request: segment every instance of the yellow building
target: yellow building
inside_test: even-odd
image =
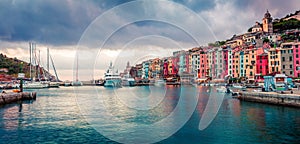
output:
[[[280,72],[281,74],[281,54],[280,52],[281,48],[270,48],[270,49],[268,53],[268,61],[269,61],[268,65],[269,69],[269,73]]]

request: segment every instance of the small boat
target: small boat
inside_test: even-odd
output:
[[[50,82],[49,84],[49,88],[59,88],[60,84],[60,82]]]
[[[39,82],[28,82],[23,84],[23,89],[38,89],[47,88],[47,86]]]
[[[77,81],[72,82],[71,85],[74,86],[82,86],[84,84],[82,82],[77,80]]]
[[[123,78],[122,81],[122,86],[135,86],[136,82],[135,82],[134,78],[126,77],[127,78]]]
[[[247,88],[243,86],[238,84],[233,84],[233,87],[236,88],[240,89],[245,88]]]
[[[216,88],[217,92],[224,93],[230,93],[231,92],[230,89],[223,86],[222,87]]]
[[[165,86],[166,84],[166,82],[164,80],[160,79],[156,80],[155,79],[154,85],[157,86]]]
[[[64,84],[64,86],[71,86],[72,85],[70,81],[65,81]]]

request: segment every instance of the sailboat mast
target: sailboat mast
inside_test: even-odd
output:
[[[76,83],[78,80],[78,53],[77,55],[77,60],[76,73]]]
[[[31,75],[32,71],[31,69],[32,65],[32,46],[31,42],[29,42],[29,46],[30,60],[29,64],[30,66],[30,79],[32,82],[32,73]]]
[[[48,76],[47,76],[49,80],[49,48],[47,46],[47,68]]]
[[[55,73],[56,77],[56,81],[59,81],[58,75],[57,74],[56,69],[54,65],[53,59],[52,59],[51,55],[49,55],[52,63],[53,69]]]

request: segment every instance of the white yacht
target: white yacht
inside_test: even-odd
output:
[[[122,82],[121,78],[118,73],[118,71],[115,72],[114,70],[114,66],[113,68],[112,63],[110,63],[109,69],[107,71],[104,76],[105,83],[104,84],[105,87],[121,87]]]
[[[27,82],[23,84],[23,89],[38,89],[47,88],[47,85],[45,85],[39,82]]]

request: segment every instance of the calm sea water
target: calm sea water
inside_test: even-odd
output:
[[[192,98],[184,95],[180,95],[181,91],[189,91],[181,87],[167,87],[160,90],[147,87],[127,87],[116,90],[108,89],[101,87],[93,87],[83,86],[76,89],[69,87],[63,87],[56,89],[46,89],[38,90],[37,101],[27,101],[22,103],[6,105],[0,108],[0,143],[104,143],[116,143],[99,133],[93,125],[89,123],[91,119],[87,119],[82,106],[87,101],[95,102],[88,106],[92,109],[100,106],[94,101],[102,100],[111,114],[128,123],[128,126],[119,124],[115,124],[109,119],[103,117],[100,128],[110,135],[129,132],[131,124],[137,126],[143,124],[155,123],[170,115],[178,103],[180,96],[184,96],[187,100]],[[300,143],[300,109],[294,108],[247,102],[242,102],[225,95],[221,106],[215,118],[209,126],[202,131],[198,129],[199,123],[206,105],[210,96],[210,90],[213,95],[221,95],[216,93],[214,88],[208,87],[198,87],[199,93],[199,97],[197,105],[192,115],[183,127],[166,139],[158,143]],[[147,106],[143,105],[127,96],[133,94],[142,97],[154,96],[149,102]],[[183,115],[190,105],[187,102],[181,109]],[[155,97],[159,92],[166,96],[160,101],[160,97]],[[111,94],[117,94],[120,99],[116,99],[112,98]],[[126,134],[122,139],[130,139]],[[174,121],[178,120],[183,116],[179,116]],[[104,113],[99,108],[99,114]],[[149,137],[156,135],[149,133]],[[151,110],[144,110],[149,107]],[[122,134],[117,136],[122,138]]]

